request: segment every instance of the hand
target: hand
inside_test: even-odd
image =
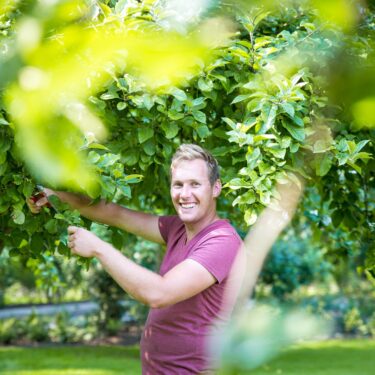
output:
[[[74,226],[68,226],[68,246],[74,254],[79,255],[83,257],[95,257],[98,253],[98,249],[102,247],[106,243],[91,232],[85,229]]]
[[[272,200],[269,206],[272,212],[267,214],[275,219],[275,222],[279,221],[282,226],[286,226],[292,218],[294,214],[301,196],[303,192],[304,187],[303,180],[294,175],[290,174],[285,177],[282,182],[278,182],[276,189],[274,193],[276,198],[272,199]]]
[[[48,200],[49,196],[54,194],[54,191],[50,189],[44,188],[42,191],[28,198],[27,198],[26,202],[30,210],[33,214],[37,214],[41,211],[42,207],[51,207],[51,205]]]

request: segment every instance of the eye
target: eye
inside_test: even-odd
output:
[[[192,185],[194,187],[199,187],[201,184],[198,182],[193,182]]]
[[[172,186],[175,188],[181,188],[182,184],[178,182],[175,182],[175,184],[174,182]]]

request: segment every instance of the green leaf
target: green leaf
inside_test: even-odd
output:
[[[122,160],[125,165],[131,166],[135,165],[138,161],[139,159],[139,155],[133,150],[127,150],[127,154],[122,157]]]
[[[175,87],[168,92],[171,94],[178,100],[179,100],[183,102],[187,100],[187,96],[185,92],[182,90]]]
[[[255,79],[252,80],[243,85],[242,87],[250,90],[255,90],[260,88],[260,84],[259,80]]]
[[[25,215],[22,211],[18,210],[14,210],[12,214],[12,218],[14,222],[15,223],[19,225],[20,225],[24,224],[25,220]]]
[[[205,125],[200,125],[196,130],[198,134],[201,139],[204,139],[210,135],[210,131],[208,127]]]
[[[346,163],[350,166],[356,171],[360,174],[362,174],[362,168],[353,162],[349,161]]]
[[[358,159],[362,160],[371,159],[373,158],[372,154],[365,152],[360,152],[356,154],[351,158],[354,161],[358,160]]]
[[[179,130],[179,126],[174,122],[170,122],[166,123],[163,123],[161,126],[167,139],[171,139],[175,137],[178,134]]]
[[[328,173],[331,168],[332,164],[332,159],[331,157],[327,152],[320,161],[320,162],[317,163],[316,170],[316,174],[319,176],[324,176]]]
[[[118,186],[118,188],[125,197],[130,198],[131,198],[131,188],[127,185],[122,185]]]
[[[112,241],[113,246],[117,249],[122,249],[124,245],[124,238],[120,232],[121,231],[116,230],[112,230],[111,243]]]
[[[220,147],[216,147],[216,148],[211,150],[211,152],[214,157],[224,156],[228,154],[228,150],[229,151],[227,146],[222,146]]]
[[[30,197],[32,195],[34,188],[34,183],[33,183],[30,181],[26,180],[24,183],[23,187],[22,192],[25,197]]]
[[[0,151],[2,156],[4,156],[4,161],[6,158],[6,151],[10,149],[11,145],[11,143],[10,142],[6,142],[5,139],[0,139]]]
[[[292,137],[300,142],[303,142],[305,139],[305,132],[304,128],[301,128],[294,125],[286,122],[287,121],[282,121],[282,124],[285,129],[290,133]]]
[[[50,219],[44,226],[44,227],[48,232],[52,234],[57,233],[58,227],[58,221],[55,219]]]
[[[105,150],[109,151],[109,149],[105,146],[101,144],[97,143],[92,143],[88,145],[88,148],[91,149],[98,149]]]
[[[0,117],[0,125],[9,125],[9,122],[7,121],[2,117]]]
[[[283,103],[282,102],[281,107],[285,113],[286,113],[292,118],[293,118],[295,114],[295,110],[293,105],[289,103]]]
[[[93,151],[90,151],[88,155],[88,161],[91,163],[95,164],[95,163],[99,162],[100,159],[100,155],[97,153]]]
[[[127,106],[127,103],[125,102],[118,102],[116,107],[118,107],[116,108],[120,111],[124,110]]]
[[[141,144],[145,142],[154,136],[154,132],[153,128],[145,126],[141,126],[143,127],[138,128],[138,139]]]
[[[203,97],[199,97],[197,98],[192,101],[192,105],[195,107],[200,107],[203,103],[204,105],[205,99],[204,97]]]
[[[262,99],[256,98],[254,99],[253,99],[249,102],[248,102],[246,107],[249,112],[257,112],[261,110],[263,105],[264,100]]]
[[[180,112],[178,112],[174,110],[170,110],[169,112],[168,110],[168,117],[172,120],[179,120],[185,117],[185,114]]]
[[[101,176],[101,178],[100,182],[103,189],[106,194],[112,195],[115,193],[116,187],[115,182],[110,177],[106,176]]]
[[[339,143],[336,145],[336,149],[341,152],[343,152],[348,151],[348,147],[347,140],[343,138],[344,139],[341,139]]]
[[[226,117],[222,117],[222,120],[229,125],[232,129],[236,129],[236,123],[232,120],[231,119]]]
[[[194,118],[199,122],[206,124],[206,114],[204,112],[200,111],[193,111],[192,113]]]
[[[254,224],[255,223],[257,219],[257,215],[255,211],[249,209],[245,211],[244,219],[247,225],[249,226]]]
[[[253,96],[251,95],[253,94],[242,94],[244,95],[239,95],[235,97],[231,103],[232,104],[238,103],[243,101]]]
[[[43,250],[44,246],[44,240],[42,235],[38,233],[36,234],[34,234],[30,242],[30,247],[33,253],[39,253]]]
[[[243,188],[251,188],[252,186],[250,183],[242,179],[238,178],[235,178],[231,180],[224,186],[227,187],[228,187],[233,190],[237,190]]]
[[[304,125],[304,123],[303,119],[296,115],[292,118],[294,122],[294,123],[301,127],[305,126]]]
[[[262,134],[267,132],[269,129],[273,127],[277,113],[278,107],[276,104],[272,104],[269,108],[269,109],[267,112],[268,107],[263,113],[262,111],[262,115],[264,122],[259,132],[260,133]]]
[[[336,157],[338,161],[338,165],[340,166],[346,164],[349,158],[349,155],[345,153],[338,153],[336,156]]]
[[[357,153],[370,141],[368,140],[363,140],[359,142],[356,146],[354,152]]]
[[[208,80],[203,80],[205,79],[201,78],[198,81],[198,87],[201,91],[205,92],[211,91],[213,87],[213,85],[212,81]]]
[[[102,94],[100,97],[100,99],[105,100],[109,100],[119,98],[118,94],[113,92],[109,92]]]
[[[147,110],[149,110],[153,107],[154,103],[154,101],[153,101],[151,96],[149,95],[151,94],[147,94],[143,95],[143,103]]]
[[[4,175],[6,171],[8,168],[8,163],[5,163],[6,155],[7,154],[3,154],[4,158],[4,160],[1,160],[1,155],[0,158],[0,176]]]
[[[143,149],[147,155],[152,156],[155,154],[156,150],[155,144],[153,140],[149,140],[143,145]]]
[[[128,183],[137,183],[141,180],[142,180],[144,176],[140,174],[130,174],[132,175],[127,175],[124,180]]]
[[[281,148],[277,145],[273,147],[265,147],[265,149],[277,158],[282,159],[284,159],[286,154],[286,149]]]

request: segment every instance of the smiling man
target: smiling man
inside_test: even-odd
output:
[[[119,285],[136,299],[151,307],[141,341],[142,371],[143,375],[179,375],[211,373],[215,368],[208,355],[207,344],[215,329],[228,319],[238,294],[244,273],[245,257],[240,238],[228,221],[219,218],[216,211],[216,199],[222,193],[217,161],[207,151],[196,145],[184,144],[179,147],[172,160],[171,169],[171,196],[177,215],[173,216],[160,216],[134,211],[115,204],[102,201],[95,205],[90,205],[89,198],[69,193],[46,190],[46,195],[55,194],[90,219],[120,228],[149,240],[166,245],[167,249],[158,274],[136,264],[110,245],[83,228],[69,227],[69,246],[73,253],[86,257],[96,257],[106,270]],[[38,203],[28,202],[34,211],[38,211]]]

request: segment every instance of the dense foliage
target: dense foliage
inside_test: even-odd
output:
[[[359,6],[359,21],[346,30],[339,24],[323,16],[318,2],[300,2],[287,2],[265,8],[233,6],[219,3],[206,12],[207,19],[222,13],[229,14],[236,30],[229,42],[215,49],[210,59],[203,60],[198,71],[181,79],[178,87],[172,83],[156,89],[149,86],[134,67],[121,71],[108,69],[108,75],[96,93],[90,91],[86,106],[110,129],[110,137],[104,142],[99,142],[90,130],[80,133],[66,114],[60,113],[55,117],[59,122],[48,124],[48,133],[39,137],[56,151],[56,163],[61,162],[59,158],[60,144],[74,146],[81,157],[64,160],[66,164],[78,163],[84,155],[99,179],[99,188],[87,192],[94,198],[100,197],[147,211],[172,212],[168,196],[168,163],[176,147],[183,142],[196,142],[211,150],[219,161],[225,188],[219,204],[220,212],[231,219],[243,234],[275,194],[273,189],[277,181],[285,180],[287,173],[302,176],[306,185],[304,198],[293,224],[297,232],[309,226],[312,240],[321,244],[338,264],[349,256],[354,266],[373,272],[375,266],[374,233],[374,192],[373,129],[363,125],[374,125],[366,111],[351,111],[352,105],[365,106],[373,88],[369,87],[361,94],[355,90],[354,74],[361,79],[374,69],[374,10]],[[82,18],[63,17],[62,5],[70,3],[65,1],[53,6],[38,19],[34,1],[20,9],[16,6],[1,18],[1,36],[2,70],[9,75],[2,85],[5,100],[1,104],[0,129],[0,249],[7,247],[11,254],[42,260],[56,251],[67,255],[66,228],[69,223],[90,226],[90,222],[86,221],[57,201],[39,215],[31,215],[24,200],[35,192],[37,182],[49,183],[42,163],[39,171],[32,162],[27,168],[22,158],[22,137],[14,138],[21,130],[22,116],[14,115],[14,97],[9,101],[9,93],[25,71],[29,56],[44,52],[43,45],[29,45],[27,52],[11,47],[17,34],[16,27],[24,14],[40,24],[44,40],[53,39],[65,24],[80,24]],[[110,23],[123,25],[137,32],[173,30],[174,25],[163,10],[163,1],[104,1],[90,7],[84,19],[92,25]],[[104,228],[101,233],[119,248],[126,246],[128,236],[114,229]],[[186,36],[199,24],[196,20],[186,30],[176,30]],[[35,122],[35,134],[47,130]],[[80,183],[76,181],[70,185],[77,190]],[[351,90],[352,96],[341,94],[346,90]],[[78,78],[65,72],[68,78]],[[69,44],[68,53],[73,53]]]

